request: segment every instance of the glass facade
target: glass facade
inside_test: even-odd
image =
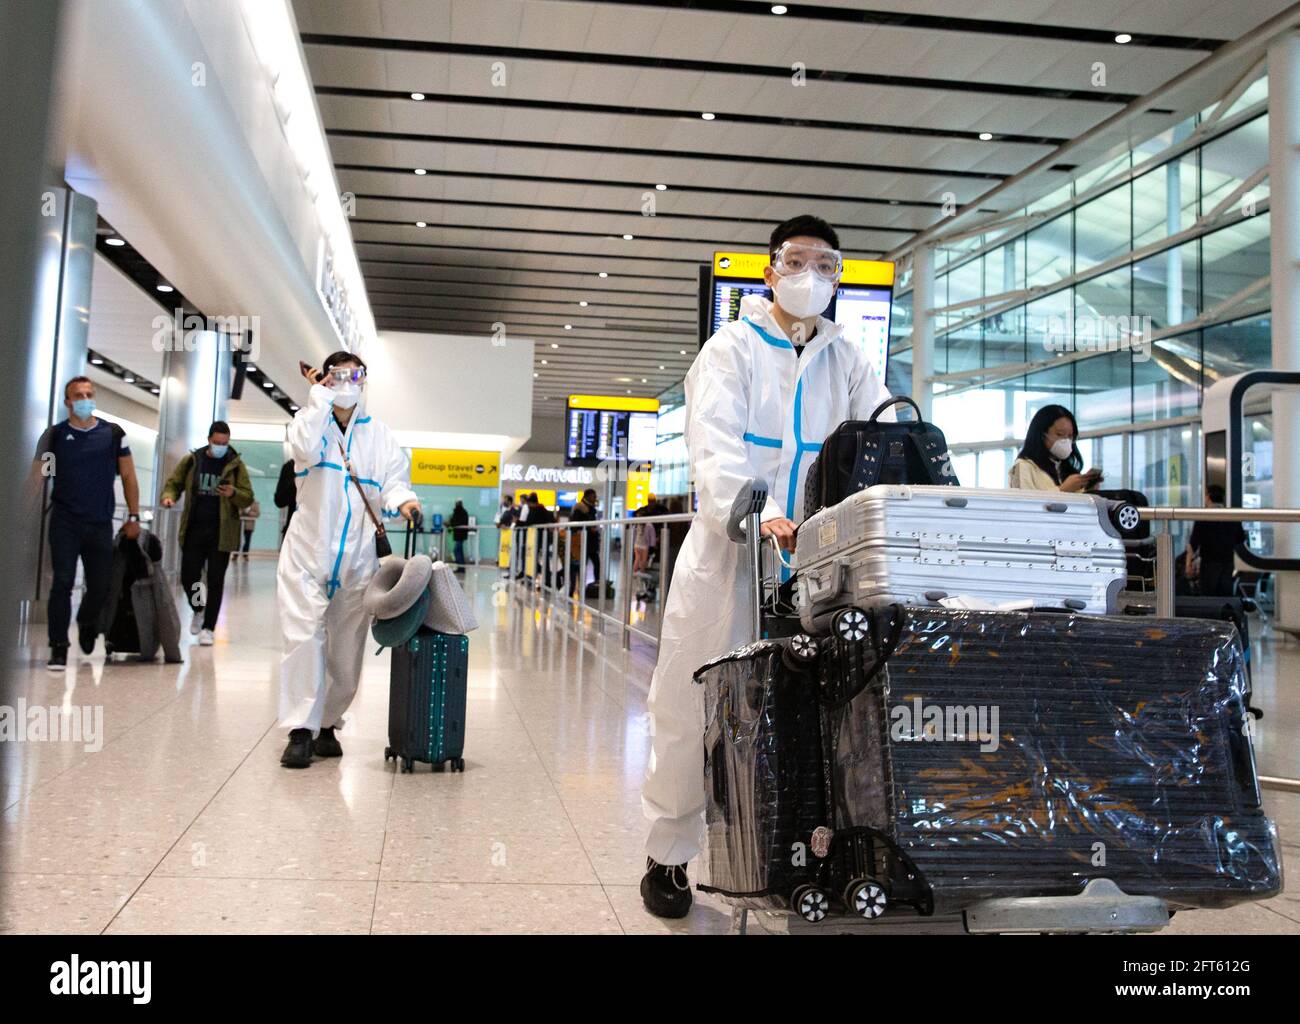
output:
[[[954,447],[959,479],[981,486],[1005,486],[1007,471],[1034,411],[1049,402],[1073,409],[1086,438],[1080,445],[1089,464],[1103,467],[1109,487],[1133,487],[1160,503],[1201,505],[1199,412],[1204,391],[1217,379],[1270,364],[1268,176],[1267,80],[1261,77],[1215,123],[1201,127],[1213,107],[1064,184],[1022,210],[1031,220],[936,249],[934,388],[933,417]],[[910,281],[901,281],[894,309],[893,365],[910,373],[910,332],[913,314]],[[890,386],[910,393],[911,380],[890,372]]]

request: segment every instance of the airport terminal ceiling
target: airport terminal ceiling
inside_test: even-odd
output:
[[[1031,1],[1019,4],[946,0],[876,6],[848,1],[790,5],[790,16],[774,17],[768,3],[709,2],[641,3],[565,0],[456,0],[418,5],[372,0],[344,4],[295,0],[294,9],[341,189],[356,197],[352,228],[378,328],[484,334],[502,329],[536,339],[535,421],[554,415],[557,439],[564,395],[576,389],[654,396],[681,379],[695,353],[697,269],[717,249],[763,249],[772,224],[814,210],[837,226],[846,256],[878,259],[943,220],[945,198],[979,216],[977,200],[1286,9],[1284,0],[1158,3]],[[1155,104],[1122,125],[1122,136],[1102,137],[987,206],[998,212],[1062,184],[1080,160],[1165,129],[1179,112]],[[1200,103],[1194,88],[1171,98]],[[1133,37],[1125,46],[1113,41],[1121,28]]]

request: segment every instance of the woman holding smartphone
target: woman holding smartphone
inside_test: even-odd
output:
[[[1038,411],[1031,420],[1025,441],[1009,473],[1009,486],[1016,489],[1055,490],[1070,492],[1093,491],[1104,478],[1100,469],[1083,470],[1083,459],[1077,447],[1078,427],[1074,415],[1062,405],[1048,405]]]

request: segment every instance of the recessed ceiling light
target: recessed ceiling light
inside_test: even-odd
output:
[[[291,411],[299,411],[300,407],[295,404],[290,405]]]
[[[104,239],[107,245],[118,247],[123,246],[126,244],[124,240],[118,237],[114,236]]]
[[[554,349],[558,349],[559,347],[558,343],[551,343],[551,348]]]
[[[581,300],[578,304],[582,307],[586,307],[590,304],[585,300]]]
[[[91,359],[91,363],[94,365],[103,365],[104,361],[102,358],[96,357]]]
[[[988,141],[992,140],[993,136],[991,132],[981,132],[978,137],[982,141]]]
[[[714,120],[716,115],[711,112],[704,112],[701,114],[701,118],[707,121]]]
[[[534,379],[538,379],[540,375],[539,373],[535,372],[534,375]]]
[[[600,272],[598,276],[603,279],[603,278],[607,278],[608,276],[607,272]]]
[[[418,228],[423,228],[427,226],[426,222],[422,221],[415,222],[415,226],[420,227]]]
[[[615,382],[627,383],[631,382],[632,378],[624,377],[615,378]]]
[[[564,327],[565,330],[570,330],[572,329],[572,325],[570,324],[565,324]]]
[[[135,383],[135,377],[128,375],[123,378],[125,383],[131,384]]]
[[[775,15],[783,15],[787,13],[787,9],[786,5],[780,4],[771,6],[771,13]]]
[[[669,187],[665,184],[658,184],[654,187],[659,191],[664,191]]]
[[[411,99],[417,101],[421,101],[425,99],[425,94],[418,92],[413,92],[409,94]]]
[[[274,387],[273,383],[269,381],[263,382],[263,387],[269,389]]]
[[[174,291],[173,287],[167,284],[160,283],[155,286],[157,291],[165,293],[170,293]]]
[[[542,358],[541,363],[543,365],[548,365],[548,360]]]
[[[633,240],[635,236],[626,233],[622,236],[624,240]]]
[[[150,390],[153,394],[160,394],[160,388],[156,387],[151,387]]]
[[[666,366],[661,364],[658,369],[662,371],[666,369]]]
[[[643,383],[648,383],[647,378],[642,378],[641,381]]]
[[[687,350],[680,350],[679,354],[683,355],[687,355]]]
[[[417,175],[423,175],[427,174],[427,170],[424,168],[415,168],[413,172]]]
[[[627,389],[626,392],[626,393],[630,395],[632,393],[631,389]]]
[[[1120,33],[1115,36],[1115,42],[1118,44],[1128,44],[1132,39],[1131,34],[1125,33]]]

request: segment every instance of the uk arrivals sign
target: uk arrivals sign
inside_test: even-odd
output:
[[[500,454],[496,452],[425,449],[416,448],[411,450],[411,480],[413,484],[480,487],[496,487],[500,479]]]

